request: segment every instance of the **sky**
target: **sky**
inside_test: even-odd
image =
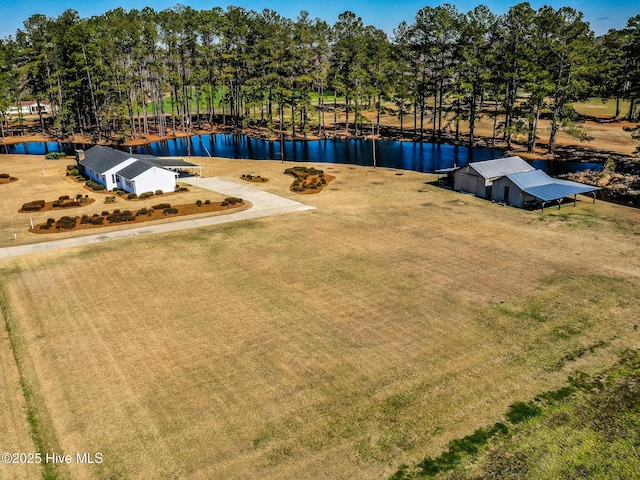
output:
[[[366,25],[372,25],[383,30],[391,35],[393,31],[403,20],[412,23],[418,10],[425,6],[436,6],[447,2],[423,0],[324,0],[320,1],[300,0],[238,0],[218,3],[204,0],[126,0],[110,0],[77,2],[77,0],[0,0],[0,38],[15,34],[16,30],[22,27],[23,22],[32,15],[38,13],[53,17],[57,17],[67,9],[76,9],[82,18],[101,14],[119,7],[129,10],[150,6],[157,11],[172,7],[179,3],[186,5],[198,10],[208,9],[219,6],[225,9],[229,4],[260,12],[267,7],[285,17],[295,18],[302,9],[308,11],[312,19],[318,17],[331,24],[335,23],[339,14],[349,9],[361,18]],[[537,1],[531,0],[530,4],[535,10],[547,4],[557,9],[563,6],[569,6],[583,13],[586,20],[597,35],[602,35],[610,29],[623,29],[628,19],[640,13],[640,3],[636,0],[561,0]],[[477,1],[461,0],[448,0],[461,12],[469,11],[479,4],[487,5],[492,12],[499,15],[505,13],[511,5],[518,4],[519,0],[508,3],[498,0]]]

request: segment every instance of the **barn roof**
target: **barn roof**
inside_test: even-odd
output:
[[[485,179],[496,178],[510,174],[521,172],[526,172],[534,170],[534,168],[524,160],[516,155],[512,157],[508,157],[485,161],[469,163],[468,166],[472,168]]]
[[[550,201],[577,194],[589,193],[598,190],[598,188],[576,182],[549,177],[546,173],[540,170],[529,171],[505,175],[523,191],[543,201]]]

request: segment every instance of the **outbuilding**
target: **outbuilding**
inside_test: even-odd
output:
[[[544,208],[545,204],[555,201],[559,202],[566,197],[572,197],[576,200],[576,195],[596,192],[599,188],[580,183],[551,177],[540,170],[508,174],[493,181],[491,200],[522,208],[532,203],[540,204]]]
[[[453,171],[453,190],[471,193],[479,197],[487,199],[492,198],[492,186],[495,180],[509,174],[523,172],[534,171],[533,167],[520,157],[515,156],[491,160],[470,163],[466,166],[458,168]]]

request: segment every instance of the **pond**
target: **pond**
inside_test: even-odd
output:
[[[440,144],[376,140],[374,157],[374,141],[363,139],[350,139],[303,141],[269,141],[248,137],[244,135],[215,134],[194,136],[189,139],[180,138],[152,143],[143,147],[121,148],[135,153],[168,156],[186,157],[190,155],[262,160],[281,160],[299,162],[351,164],[366,166],[376,165],[382,167],[431,173],[439,169],[465,165],[470,162],[499,158],[504,155],[499,150]],[[77,145],[52,142],[33,142],[20,144],[0,146],[1,153],[42,155],[51,152],[64,151],[69,154],[73,154],[76,148],[88,149],[91,145]],[[602,170],[602,164],[597,162],[531,161],[532,165],[552,175],[589,170]]]

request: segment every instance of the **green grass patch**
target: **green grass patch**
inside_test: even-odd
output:
[[[618,365],[606,372],[592,377],[582,373],[568,380],[569,385],[537,396],[533,401],[513,403],[505,416],[511,427],[499,424],[488,430],[479,429],[464,438],[451,441],[446,451],[436,458],[427,457],[415,466],[401,465],[389,479],[400,480],[432,478],[464,479],[523,478],[538,480],[553,478],[594,478],[604,480],[614,478],[636,478],[640,467],[640,457],[636,454],[640,439],[640,351],[624,352]]]

